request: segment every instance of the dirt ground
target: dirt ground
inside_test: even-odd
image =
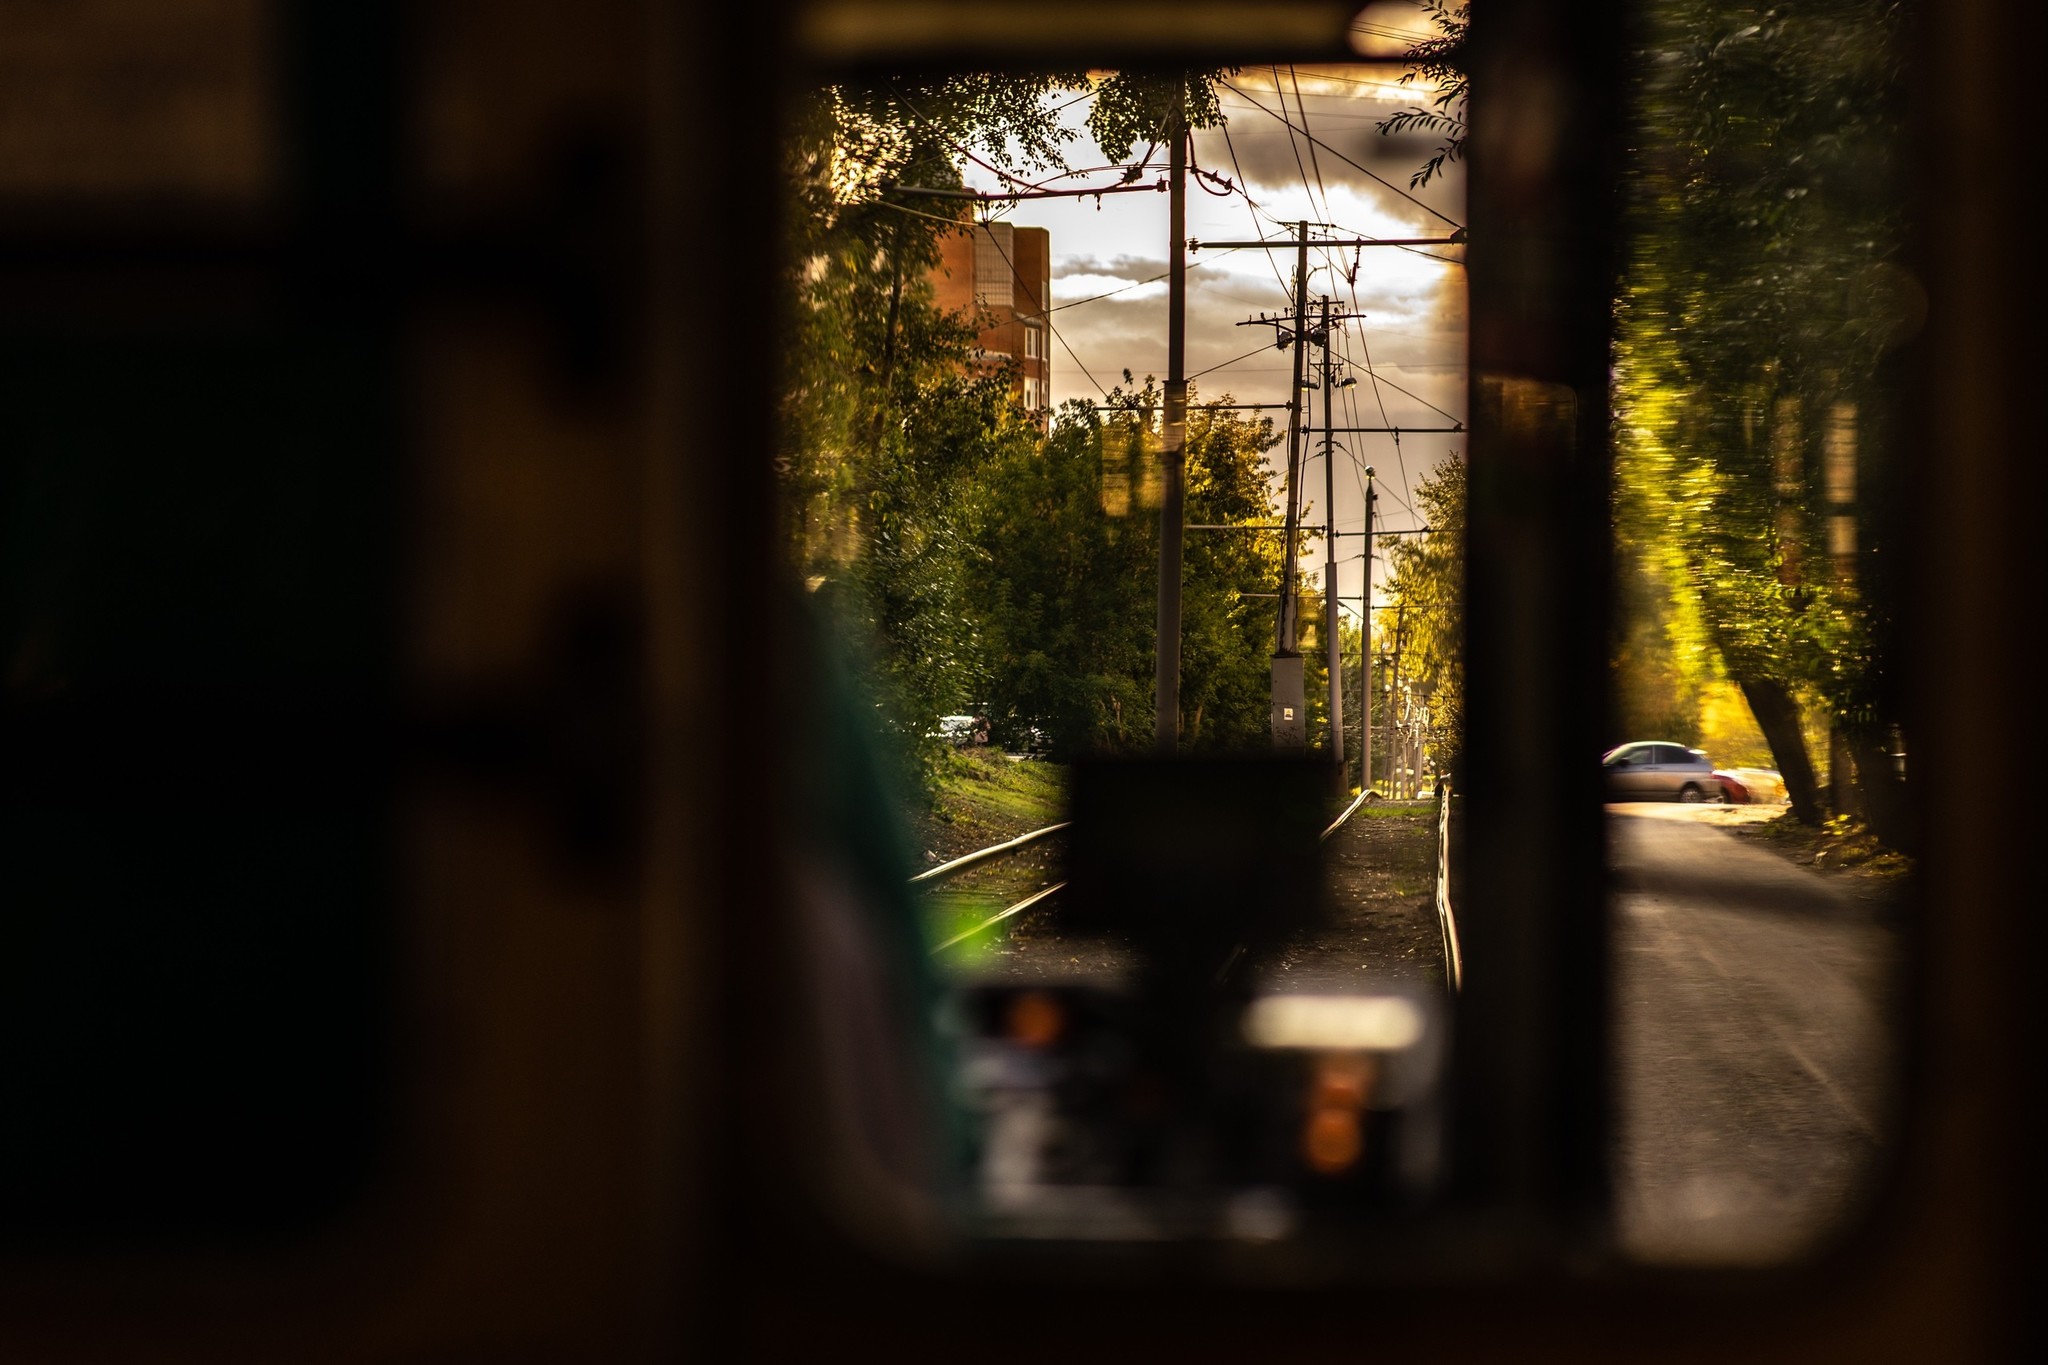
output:
[[[1445,979],[1441,936],[1435,907],[1436,823],[1434,803],[1364,806],[1326,845],[1332,914],[1327,924],[1286,946],[1268,970],[1264,984],[1268,989],[1301,992],[1353,992],[1384,981],[1441,988]]]

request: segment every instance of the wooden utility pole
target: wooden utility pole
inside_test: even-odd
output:
[[[1187,381],[1185,377],[1185,297],[1186,273],[1185,190],[1186,132],[1184,124],[1185,80],[1176,92],[1169,128],[1170,158],[1168,373],[1165,389],[1161,445],[1164,485],[1160,514],[1158,603],[1156,623],[1155,746],[1163,755],[1175,753],[1178,739],[1187,409]]]
[[[1372,591],[1375,493],[1374,488],[1375,469],[1368,465],[1364,471],[1366,478],[1364,530],[1364,564],[1361,666],[1361,791],[1371,790],[1372,781]]]
[[[1404,641],[1405,601],[1396,605],[1396,620],[1393,649],[1390,657],[1388,770],[1392,789],[1390,794],[1397,798],[1407,795],[1403,783],[1412,765],[1407,761],[1405,750],[1404,698],[1401,689],[1401,659]]]
[[[1297,537],[1299,526],[1299,482],[1305,442],[1305,415],[1302,398],[1308,341],[1305,332],[1308,226],[1305,220],[1296,226],[1297,267],[1294,281],[1292,327],[1288,342],[1294,348],[1291,385],[1288,454],[1286,475],[1283,560],[1276,625],[1276,647],[1271,662],[1271,732],[1275,748],[1288,752],[1304,749],[1306,738],[1303,662],[1297,648]]]
[[[1285,537],[1280,598],[1280,614],[1276,626],[1276,654],[1285,655],[1296,651],[1295,595],[1297,570],[1296,535],[1298,524],[1298,472],[1301,462],[1300,447],[1304,436],[1301,403],[1305,378],[1308,222],[1297,222],[1297,267],[1294,278],[1293,317],[1291,340],[1294,349],[1291,385],[1287,467],[1285,481]]]
[[[1297,749],[1303,747],[1301,661],[1295,642],[1296,559],[1295,537],[1298,526],[1297,475],[1305,433],[1300,400],[1304,381],[1301,345],[1305,345],[1308,221],[1296,223],[1297,264],[1293,294],[1292,344],[1296,347],[1290,398],[1284,558],[1272,670],[1272,726],[1276,748]],[[1369,485],[1367,502],[1365,650],[1360,672],[1367,685],[1362,706],[1364,786],[1370,787],[1370,660],[1371,494]],[[1432,244],[1465,244],[1466,236],[1462,227],[1448,237],[1397,239],[1337,239],[1318,243],[1328,247],[1397,247]],[[1193,249],[1274,249],[1276,241],[1190,242]],[[1370,428],[1342,428],[1346,431],[1364,431]]]

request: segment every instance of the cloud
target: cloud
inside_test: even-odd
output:
[[[1166,373],[1166,283],[1137,284],[1165,273],[1166,204],[1163,196],[1135,195],[1095,203],[1061,199],[1020,205],[1015,216],[1052,232],[1054,325],[1063,340],[1050,347],[1055,397],[1100,400],[1081,365],[1104,387]],[[1368,316],[1350,327],[1342,352],[1361,361],[1368,350],[1383,378],[1455,413],[1464,410],[1464,278],[1460,267],[1393,248],[1311,251],[1312,289]],[[1333,222],[1336,237],[1436,236],[1448,230],[1445,222],[1322,149],[1319,153],[1323,189],[1297,164],[1283,125],[1226,89],[1221,97],[1256,214],[1241,193],[1222,198],[1189,187],[1186,234],[1205,242],[1285,238],[1293,221]],[[1189,257],[1186,367],[1201,398],[1274,403],[1285,397],[1293,356],[1273,348],[1272,330],[1237,325],[1257,313],[1285,313],[1294,253],[1285,250],[1201,250]],[[1380,138],[1374,124],[1396,109],[1417,102],[1417,93],[1389,88],[1392,68],[1297,72],[1311,127],[1321,139],[1401,188],[1426,154]],[[1411,426],[1440,422],[1422,402],[1385,388],[1376,398],[1362,382],[1337,396],[1337,410],[1357,423],[1376,422],[1382,399],[1391,422]],[[1194,160],[1203,169],[1238,179],[1219,130],[1196,134]],[[1462,222],[1462,170],[1416,196]],[[1271,73],[1260,67],[1232,82],[1277,111]],[[1359,450],[1393,469],[1393,485],[1403,486],[1391,439],[1361,436]],[[1338,490],[1345,516],[1363,517],[1354,493]],[[1280,76],[1292,105],[1294,87],[1283,68]]]
[[[1119,278],[1127,281],[1147,279],[1166,270],[1168,264],[1162,257],[1133,255],[1120,253],[1112,255],[1077,253],[1063,259],[1063,268],[1071,272],[1081,272]]]
[[[1168,286],[1164,280],[1136,283],[1119,277],[1088,273],[1078,274],[1064,273],[1057,279],[1054,297],[1055,306],[1069,306],[1079,303],[1108,302],[1165,296]]]

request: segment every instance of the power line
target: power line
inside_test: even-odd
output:
[[[983,191],[897,184],[889,187],[891,192],[937,198],[975,202],[1009,204],[1022,201],[1064,198],[1081,198],[1130,193],[1166,194],[1168,187],[1163,181],[1148,185],[1126,184],[1065,190]]]
[[[875,200],[872,206],[887,209],[911,216],[948,225],[957,228],[971,228],[973,224],[972,220],[948,218],[884,200]]]
[[[1322,179],[1316,153],[1316,141],[1310,132],[1307,111],[1299,89],[1298,78],[1295,67],[1290,64],[1289,79],[1294,92],[1296,104],[1301,116],[1302,132],[1309,142],[1310,164],[1314,169],[1317,187],[1322,194],[1325,217],[1334,217],[1330,210],[1328,191]],[[1286,106],[1282,98],[1283,111]]]
[[[1421,92],[1411,85],[1404,85],[1394,81],[1371,80],[1340,75],[1326,70],[1319,70],[1312,75],[1312,80],[1331,82],[1395,92],[1411,99]],[[1393,36],[1389,33],[1381,33],[1376,36]],[[1361,117],[1378,118],[1375,114]]]
[[[1378,379],[1387,387],[1422,404],[1426,407],[1453,422],[1462,424],[1461,419],[1414,393],[1388,379]],[[1345,363],[1353,368],[1364,370],[1367,374],[1374,374],[1368,364],[1362,365],[1345,357]]]
[[[1321,143],[1304,131],[1304,135],[1374,181],[1454,228],[1460,228],[1464,226],[1432,206],[1362,165],[1327,143]],[[1296,131],[1291,120],[1284,112],[1277,113],[1263,105],[1260,101],[1227,80],[1218,80],[1220,84],[1237,94],[1262,112],[1282,122],[1292,131]]]
[[[1067,352],[1076,365],[1105,399],[1109,393],[1092,374],[1050,320],[1049,311],[1044,319],[1047,329]],[[984,224],[981,228],[1004,260],[1014,283],[1022,283],[1022,278],[1004,247],[999,236],[989,231]]]
[[[1100,294],[1058,305],[1044,311],[1051,313],[1112,297],[1136,288],[1166,279],[1171,273],[1171,269],[1147,278],[1132,282],[1113,290]],[[1197,269],[1213,263],[1208,261],[1190,262],[1188,269]]]
[[[1314,192],[1310,186],[1308,174],[1302,162],[1300,151],[1295,139],[1295,130],[1291,121],[1283,119],[1289,135],[1290,151],[1296,161],[1298,174],[1303,185],[1305,195],[1311,208],[1324,218],[1330,217],[1327,201],[1317,210]],[[1275,86],[1276,96],[1285,108],[1285,96],[1282,92],[1277,66],[1269,67]]]
[[[1373,393],[1383,424],[1391,424],[1385,408],[1378,375],[1372,367],[1368,342],[1361,328],[1360,341],[1365,360],[1365,367],[1371,383]],[[1412,492],[1405,466],[1405,458],[1402,452],[1399,429],[1392,433],[1393,444],[1404,492]]]
[[[1245,353],[1188,376],[1190,380],[1200,377],[1260,354],[1272,348],[1270,343],[1264,343]]]
[[[1258,229],[1259,208],[1250,196],[1247,179],[1242,171],[1229,134],[1227,118],[1221,125],[1226,147],[1241,185],[1245,186],[1244,195],[1248,210],[1253,216],[1254,236],[1262,236]],[[1268,253],[1265,257],[1283,294],[1289,292],[1286,282],[1272,256]]]

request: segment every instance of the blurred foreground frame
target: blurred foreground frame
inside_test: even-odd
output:
[[[764,411],[776,137],[764,93],[864,65],[1340,59],[1335,46],[1282,47],[1275,6],[924,7],[981,36],[891,52],[886,5],[808,11],[883,16],[835,49],[793,7],[594,2],[479,6],[354,7],[373,22],[282,83],[348,157],[394,127],[487,132],[439,170],[442,208],[485,222],[535,187],[572,126],[618,128],[647,221],[608,259],[647,302],[646,315],[586,314],[619,330],[634,383],[558,389],[517,287],[530,271],[461,272],[461,252],[406,256],[406,271],[349,275],[417,323],[433,293],[441,323],[407,370],[406,456],[429,474],[438,571],[408,562],[398,589],[408,616],[453,600],[429,651],[459,677],[507,676],[515,737],[545,730],[516,707],[551,612],[519,594],[557,602],[591,564],[623,568],[649,639],[637,681],[649,727],[633,877],[579,880],[528,856],[556,840],[516,780],[405,812],[408,860],[394,917],[401,1075],[385,1155],[360,1206],[333,1224],[254,1248],[4,1247],[0,1353],[50,1360],[786,1359],[827,1350],[997,1359],[1270,1358],[1370,1351],[1441,1359],[2038,1359],[2041,1322],[2031,1268],[2042,1216],[2042,920],[2032,868],[2039,805],[2010,728],[2044,692],[2037,632],[2016,625],[2009,595],[2038,572],[2041,256],[2009,241],[2032,214],[2034,141],[2048,122],[2037,5],[1970,0],[1922,17],[1919,269],[1934,304],[1917,374],[1920,421],[1954,455],[1918,492],[1932,555],[1917,589],[1923,651],[1943,665],[1940,705],[1925,709],[1928,919],[1909,1030],[1911,1107],[1888,1190],[1853,1247],[1785,1276],[1619,1273],[1597,1256],[1599,1140],[1573,1117],[1599,1110],[1598,870],[1597,790],[1570,790],[1601,684],[1549,628],[1571,611],[1596,624],[1601,569],[1556,556],[1604,545],[1600,324],[1609,272],[1619,6],[1490,0],[1475,17],[1474,126],[1566,133],[1473,148],[1473,376],[1517,384],[1515,432],[1474,428],[1473,673],[1500,672],[1473,696],[1473,842],[1490,850],[1468,904],[1503,908],[1487,951],[1527,949],[1528,979],[1472,984],[1466,1015],[1535,1022],[1502,1056],[1463,1059],[1459,1081],[1501,1120],[1461,1162],[1478,1207],[1519,1213],[1466,1219],[1370,1281],[1273,1292],[1066,1258],[1028,1281],[874,1252],[822,1216],[800,1174],[813,1154],[783,1107],[757,1104],[791,1056],[789,978],[773,966],[788,929],[772,879],[779,774],[802,758],[762,715],[758,681],[794,655],[742,582],[771,557],[769,456],[759,422],[734,423],[709,449],[693,410]],[[251,221],[142,206],[66,219],[22,161],[4,196],[5,314],[32,342],[142,298],[170,339],[211,327]],[[328,225],[374,229],[354,246],[430,242],[420,223],[344,183]],[[515,457],[537,517],[507,525],[465,522]],[[1484,718],[1534,710],[1546,695],[1559,704],[1534,731]],[[328,236],[318,260],[390,261]],[[212,0],[159,0],[152,12],[213,13]],[[1219,15],[1197,42],[1175,18]],[[1537,503],[1503,506],[1517,478]],[[73,9],[115,23],[123,5]],[[392,97],[402,68],[417,104]]]

